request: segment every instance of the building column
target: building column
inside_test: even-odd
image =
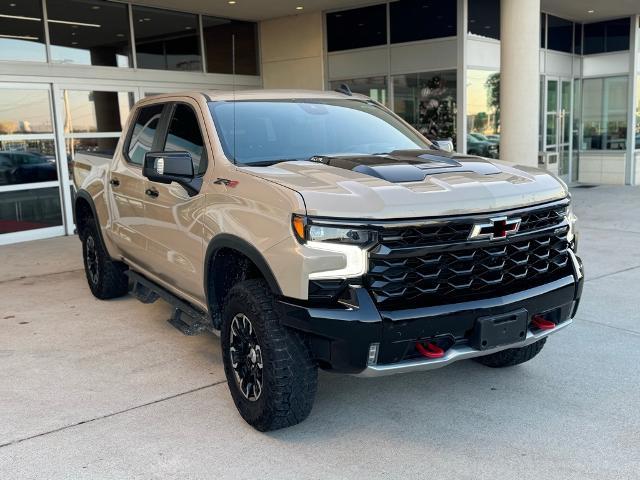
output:
[[[324,68],[324,41],[322,12],[287,16],[263,21],[259,23],[261,56],[261,70],[264,88],[286,88],[323,90],[325,81]]]
[[[527,166],[537,166],[538,150],[540,78],[540,0],[501,0],[500,42],[500,159]]]

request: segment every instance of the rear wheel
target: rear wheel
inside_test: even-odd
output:
[[[100,299],[109,299],[119,297],[128,293],[128,278],[124,273],[127,269],[125,264],[112,260],[104,248],[98,233],[97,226],[93,218],[86,220],[83,230],[81,234],[83,249],[83,256],[85,272],[90,289],[94,296]]]
[[[524,347],[503,350],[489,355],[474,358],[475,361],[484,365],[494,368],[499,368],[513,366],[529,361],[537,355],[542,349],[548,339],[544,338],[532,344]]]
[[[300,334],[281,325],[274,297],[264,280],[247,280],[233,286],[227,297],[223,313],[221,335],[222,353],[226,377],[234,403],[244,420],[258,430],[269,431],[294,425],[304,420],[309,414],[312,408],[317,387],[317,369],[304,338]]]

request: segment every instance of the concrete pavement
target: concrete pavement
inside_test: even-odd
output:
[[[92,298],[82,272],[78,238],[64,238],[0,247],[0,479],[135,478],[408,478],[637,479],[640,475],[640,311],[638,307],[640,275],[640,189],[599,187],[573,190],[581,226],[580,252],[588,270],[581,309],[573,326],[551,338],[540,355],[525,365],[505,370],[490,369],[469,361],[431,372],[373,379],[321,374],[317,400],[310,418],[301,425],[264,435],[248,427],[237,414],[225,383],[216,336],[185,337],[166,322],[171,310],[161,301],[146,306],[131,298],[102,302]]]

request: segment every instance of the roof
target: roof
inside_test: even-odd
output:
[[[238,90],[234,91],[228,90],[190,91],[163,94],[145,98],[144,102],[152,100],[157,101],[171,97],[205,95],[213,101],[254,100],[275,100],[298,99],[350,99],[367,100],[370,98],[363,95],[355,93],[351,96],[341,93],[333,91],[297,90],[275,89],[263,89],[259,90]]]

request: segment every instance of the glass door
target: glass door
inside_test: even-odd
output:
[[[58,179],[63,175],[57,151],[51,96],[51,86],[47,84],[31,84],[24,82],[19,84],[4,83],[0,85],[0,245],[20,241],[31,240],[64,234],[63,205]]]
[[[544,103],[544,149],[547,159],[547,168],[557,174],[565,181],[570,182],[572,167],[572,161],[573,91],[573,80],[553,77],[547,77],[545,82]]]

